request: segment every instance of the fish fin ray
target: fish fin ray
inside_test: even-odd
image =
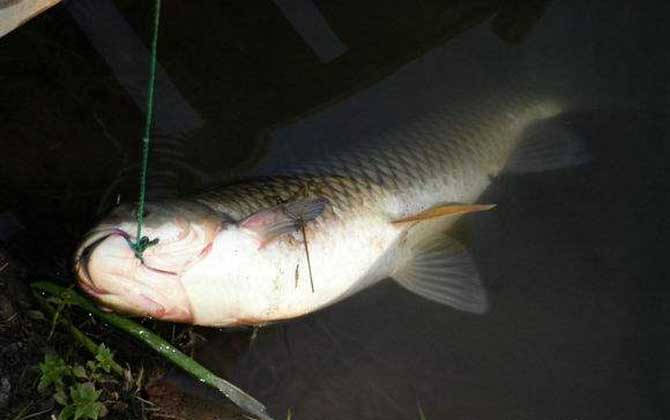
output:
[[[471,255],[462,245],[454,240],[443,235],[437,236],[414,245],[410,245],[406,251],[407,258],[391,276],[402,287],[427,299],[464,311],[479,314],[485,313],[488,309],[488,301],[486,293]]]
[[[493,204],[467,204],[451,203],[449,204],[436,206],[421,212],[417,214],[393,220],[391,223],[398,224],[423,221],[445,216],[460,215],[469,213],[490,210],[496,206]]]
[[[262,245],[264,245],[285,234],[291,233],[297,230],[302,226],[318,218],[323,212],[328,204],[328,200],[324,198],[317,198],[315,199],[295,200],[272,207],[259,210],[241,221],[238,226],[251,232],[258,237]]]
[[[505,168],[507,172],[520,174],[534,172],[540,172],[581,165],[589,162],[592,158],[586,149],[584,141],[577,133],[568,120],[560,116],[540,120],[530,125],[524,130],[521,141],[509,158]]]

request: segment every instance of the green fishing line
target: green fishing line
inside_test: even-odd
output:
[[[155,0],[155,4],[153,28],[153,33],[151,47],[150,70],[147,91],[147,108],[144,135],[142,139],[143,146],[142,155],[142,164],[140,176],[140,186],[137,213],[137,229],[136,242],[130,244],[135,252],[136,257],[142,260],[143,253],[148,247],[158,243],[158,238],[151,240],[147,237],[142,235],[142,229],[144,221],[144,213],[148,164],[150,144],[150,136],[152,123],[155,82],[157,55],[157,46],[159,27],[159,21],[161,0]]]

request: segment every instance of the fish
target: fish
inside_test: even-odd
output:
[[[111,311],[169,321],[215,327],[261,325],[301,317],[339,302],[387,278],[420,297],[473,314],[483,314],[489,309],[489,299],[469,249],[448,232],[459,219],[494,209],[493,203],[478,203],[479,196],[503,173],[518,174],[556,169],[582,164],[589,160],[583,141],[562,118],[568,105],[559,99],[539,94],[521,94],[512,86],[497,89],[495,95],[476,97],[454,109],[436,109],[395,129],[391,134],[328,156],[262,176],[250,177],[179,199],[147,203],[142,232],[156,241],[139,259],[129,244],[136,242],[136,208],[130,204],[120,205],[87,234],[75,254],[74,267],[79,287]]]

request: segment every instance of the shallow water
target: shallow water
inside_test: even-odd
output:
[[[486,2],[462,6],[426,2],[420,11],[406,1],[378,12],[372,5],[358,9],[315,2],[343,44],[326,50],[344,54],[331,62],[322,62],[313,42],[305,42],[271,2],[244,5],[201,3],[198,7],[166,2],[160,54],[169,101],[158,104],[158,128],[150,189],[155,197],[187,192],[242,174],[266,171],[363,143],[434,108],[447,106],[512,78],[537,78],[546,89],[577,100],[569,119],[593,155],[589,165],[548,172],[499,178],[480,200],[498,204],[497,210],[469,218],[467,240],[490,295],[491,310],[484,316],[469,315],[422,299],[387,281],[311,316],[264,328],[249,348],[231,357],[230,332],[210,330],[199,352],[201,361],[229,378],[266,404],[278,419],[291,409],[294,419],[416,419],[419,404],[428,419],[664,419],[668,413],[668,276],[663,260],[666,244],[667,149],[670,101],[667,78],[670,73],[668,6],[660,2],[549,2],[542,17],[513,44],[491,31],[490,20],[450,37],[496,10]],[[109,45],[96,43],[80,19],[94,17],[59,7],[0,40],[1,117],[0,136],[4,150],[0,178],[4,195],[0,241],[29,265],[32,275],[69,279],[67,262],[78,237],[118,198],[131,201],[135,195],[137,146],[142,122],[142,95],[129,93],[144,86],[143,69],[129,79],[111,71]],[[140,39],[146,39],[150,9],[120,0],[115,9]],[[509,28],[542,10],[541,2],[519,9],[511,1],[502,11],[517,17]],[[184,391],[207,397],[182,377],[173,380]]]

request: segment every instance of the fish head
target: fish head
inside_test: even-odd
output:
[[[193,316],[190,300],[182,284],[182,274],[206,256],[210,250],[214,239],[224,223],[221,215],[207,206],[192,202],[146,203],[141,235],[157,242],[145,249],[140,257],[131,245],[137,242],[137,228],[136,211],[133,207],[125,205],[119,206],[106,218],[87,234],[76,252],[74,267],[79,287],[92,297],[105,309],[134,316],[144,316],[162,320],[191,323]]]
[[[312,222],[321,215],[329,202],[320,197],[295,200],[260,209],[240,220],[223,225],[213,242],[208,256],[184,273],[183,283],[192,303],[194,323],[199,325],[223,327],[246,325],[261,325],[278,320],[292,318],[295,312],[305,313],[300,309],[302,302],[293,303],[298,297],[294,286],[297,267],[305,256],[305,249],[302,242],[303,234],[313,227]]]

